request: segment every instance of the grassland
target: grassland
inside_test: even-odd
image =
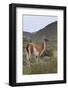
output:
[[[52,47],[52,49],[49,45],[48,50],[48,56],[39,57],[38,60],[33,56],[30,62],[30,66],[28,66],[26,56],[26,52],[24,48],[23,50],[24,54],[23,55],[23,64],[22,62],[23,66],[22,73],[25,75],[40,74],[44,74],[53,73],[57,73],[57,51],[56,47]]]

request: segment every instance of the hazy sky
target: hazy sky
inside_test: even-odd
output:
[[[44,16],[30,15],[24,15],[23,18],[23,30],[27,32],[34,32],[38,31],[38,30],[43,28],[48,25],[48,24],[53,22],[57,20],[57,17],[55,16]]]

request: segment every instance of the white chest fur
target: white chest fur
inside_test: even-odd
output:
[[[35,56],[39,56],[39,53],[36,48],[33,48],[33,51],[35,52],[33,52]]]

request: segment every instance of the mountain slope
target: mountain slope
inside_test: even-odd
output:
[[[45,27],[42,29],[38,31],[34,34],[32,36],[33,39],[38,39],[42,40],[44,36],[45,37],[48,38],[50,40],[56,40],[57,38],[57,22],[58,21],[54,22],[50,24],[49,24]]]
[[[48,41],[55,41],[57,44],[57,21],[54,22],[50,24],[49,24],[43,28],[34,33],[27,32],[23,32],[23,37],[28,40],[37,41],[42,41],[44,37],[48,39],[50,40]]]
[[[25,32],[24,30],[23,35],[23,37],[29,39],[31,38],[32,34],[29,32]]]

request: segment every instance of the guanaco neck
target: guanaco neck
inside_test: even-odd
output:
[[[47,46],[47,41],[44,41],[44,50],[46,50]]]
[[[40,54],[40,57],[44,52],[45,51],[46,51],[47,46],[47,42],[45,40],[43,43],[43,48]]]

